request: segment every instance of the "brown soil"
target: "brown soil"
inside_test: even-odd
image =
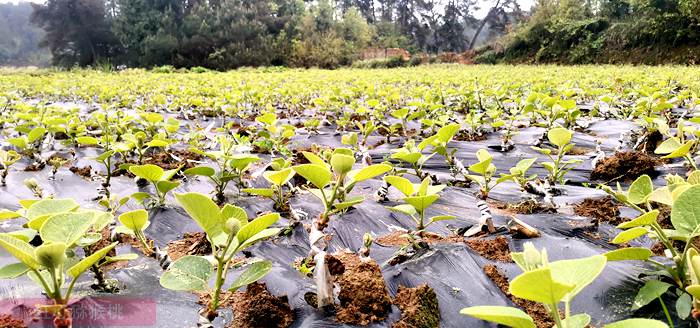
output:
[[[172,261],[175,261],[184,256],[189,255],[209,255],[212,253],[212,249],[211,245],[207,239],[205,233],[201,232],[194,233],[185,233],[182,239],[168,242],[167,252]]]
[[[663,134],[656,130],[649,134],[642,143],[641,146],[642,149],[638,149],[644,152],[649,154],[653,154],[655,150],[658,146],[663,140]]]
[[[401,319],[392,326],[394,328],[431,328],[438,327],[440,322],[440,317],[439,306],[437,296],[434,290],[425,284],[412,288],[400,286],[394,301],[401,311]]]
[[[482,141],[487,139],[488,138],[486,134],[472,134],[460,131],[461,132],[457,133],[454,137],[454,140],[459,141]]]
[[[129,244],[134,248],[136,249],[146,256],[152,257],[155,253],[151,251],[151,252],[147,251],[143,246],[139,240],[139,239],[134,236],[126,234],[118,234],[117,239],[120,243]],[[153,244],[153,240],[149,239],[147,240],[151,245]]]
[[[506,276],[494,265],[486,265],[483,269],[488,278],[493,281],[496,285],[514,304],[522,309],[533,318],[537,327],[544,328],[548,328],[554,326],[555,322],[551,319],[547,310],[541,304],[531,301],[518,298],[512,295],[509,291],[509,282]]]
[[[377,244],[388,246],[403,246],[409,244],[409,240],[406,236],[407,232],[401,231],[395,231],[388,234],[380,237],[375,240]],[[449,236],[440,236],[440,235],[428,232],[424,232],[422,240],[430,244],[439,244],[462,243],[464,242],[464,237],[455,235]]]
[[[672,223],[670,219],[671,215],[671,207],[663,204],[653,203],[652,205],[654,209],[658,209],[659,211],[659,216],[657,217],[657,221],[662,228],[665,229],[673,229],[673,227]]]
[[[14,317],[8,314],[0,314],[0,328],[24,328],[28,327],[22,320],[14,318]]]
[[[619,152],[610,157],[608,157],[597,163],[590,176],[591,180],[615,181],[617,180],[630,181],[635,179],[644,174],[654,175],[656,173],[655,166],[660,164],[657,159],[643,152],[635,151],[629,151],[627,152]]]
[[[512,204],[496,201],[491,201],[492,208],[494,208],[498,210],[502,210],[503,214],[528,214],[551,213],[556,213],[556,209],[550,206],[545,206],[544,203],[540,202],[530,199],[529,199],[516,204]]]
[[[335,276],[335,282],[341,287],[337,297],[341,304],[336,306],[336,318],[338,322],[355,325],[367,325],[373,322],[380,322],[385,320],[390,312],[392,302],[379,266],[374,260],[361,260],[356,254],[347,252],[339,252],[332,255],[344,266],[343,274]]]
[[[475,238],[467,240],[466,242],[470,248],[471,248],[482,256],[490,260],[495,261],[508,263],[513,261],[510,255],[508,240],[505,236],[498,236],[493,239],[487,239]]]
[[[33,163],[29,165],[27,165],[24,169],[24,171],[30,172],[34,172],[42,170],[45,166],[45,163]]]
[[[74,166],[70,167],[70,171],[75,174],[84,178],[91,178],[92,174],[91,173],[92,167],[88,165],[81,168]]]
[[[294,313],[290,307],[287,296],[276,297],[268,291],[265,284],[256,282],[248,285],[245,292],[237,292],[233,294],[233,299],[230,303],[234,314],[234,319],[229,327],[236,328],[285,328],[290,326],[294,320]]]
[[[587,198],[582,202],[574,206],[574,212],[576,215],[590,217],[596,219],[598,223],[605,222],[616,225],[626,221],[619,217],[620,213],[618,205],[614,203],[611,197],[608,196],[603,198]]]
[[[175,169],[182,166],[182,169],[186,169],[196,166],[191,160],[198,161],[202,159],[202,156],[196,153],[191,152],[187,150],[180,150],[178,151],[174,151],[167,153],[163,151],[158,152],[147,158],[144,158],[144,163],[157,165],[165,170]],[[179,161],[172,157],[174,156],[180,159]]]
[[[583,147],[575,146],[567,152],[567,155],[585,155],[590,153],[594,151],[595,149]]]

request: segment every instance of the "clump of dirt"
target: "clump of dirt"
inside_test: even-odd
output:
[[[673,227],[672,223],[670,219],[671,215],[671,208],[670,206],[658,203],[653,203],[652,206],[655,209],[659,210],[659,214],[657,218],[657,221],[662,228],[665,229],[673,229]]]
[[[644,174],[652,175],[656,174],[655,166],[660,164],[657,159],[643,152],[637,151],[628,151],[624,152],[616,152],[613,156],[607,157],[598,163],[591,173],[590,179],[595,180],[614,181],[618,180],[629,181],[633,180]]]
[[[112,243],[111,238],[111,232],[109,228],[105,227],[100,231],[101,237],[101,239],[95,243],[89,246],[88,247],[90,252],[93,253],[105,247],[110,245]],[[116,255],[116,251],[117,250],[113,249],[107,253],[107,256],[111,256],[112,257]]]
[[[590,217],[596,219],[597,223],[605,222],[616,225],[626,221],[619,217],[620,213],[618,205],[613,200],[610,196],[602,198],[587,198],[582,202],[574,206],[574,212],[576,215]]]
[[[167,252],[172,261],[175,261],[186,255],[208,255],[212,254],[212,247],[210,243],[206,238],[206,234],[202,232],[197,232],[193,233],[185,233],[182,239],[168,242]]]
[[[403,246],[409,244],[410,242],[406,231],[395,231],[380,237],[375,240],[377,244],[388,246]],[[449,236],[443,236],[433,233],[428,232],[424,232],[421,240],[430,244],[439,244],[460,243],[464,243],[464,237],[460,236],[453,235]]]
[[[338,322],[355,325],[367,325],[373,322],[379,322],[385,320],[390,312],[392,302],[379,266],[375,261],[370,259],[366,260],[360,259],[356,254],[347,252],[340,252],[332,255],[344,266],[343,274],[335,276],[335,281],[340,287],[338,298],[340,304],[336,306],[336,318]]]
[[[400,286],[394,301],[401,311],[401,319],[392,326],[394,328],[429,328],[438,327],[440,322],[440,317],[439,306],[437,296],[434,290],[425,284],[412,288]]]
[[[465,131],[460,131],[454,136],[454,140],[459,141],[482,141],[487,139],[488,138],[486,134],[477,134],[469,133]]]
[[[567,152],[567,155],[585,155],[593,152],[596,149],[588,148],[584,147],[574,146]]]
[[[154,154],[148,158],[144,158],[144,163],[157,165],[165,170],[175,169],[181,166],[183,170],[194,167],[196,165],[191,161],[199,161],[202,159],[202,155],[186,150],[181,150],[177,151],[173,151],[169,152],[161,151]]]
[[[0,327],[5,328],[24,328],[28,327],[22,320],[14,318],[12,315],[6,314],[0,314]]]
[[[146,250],[142,244],[137,237],[127,234],[121,233],[117,235],[117,239],[120,243],[127,244],[131,245],[131,246],[139,251],[146,256],[152,257],[156,254],[152,251]],[[148,238],[147,242],[151,244],[151,248],[154,243],[154,241]]]
[[[287,296],[276,297],[268,291],[265,284],[256,282],[248,285],[245,292],[237,292],[233,294],[233,300],[231,304],[235,318],[229,327],[236,328],[285,328],[290,326],[294,320],[294,313],[290,307]]]
[[[653,154],[655,150],[658,146],[663,140],[663,134],[656,130],[645,136],[645,140],[641,143],[638,149],[644,152],[649,154]]]
[[[493,201],[491,203],[495,208],[503,211],[507,214],[529,214],[552,213],[556,213],[556,209],[543,203],[532,199],[529,199],[516,204],[511,204],[503,202]]]
[[[46,165],[45,163],[33,162],[32,164],[28,165],[24,168],[24,171],[29,172],[34,172],[42,170],[45,166]]]
[[[511,259],[508,239],[504,236],[498,236],[493,239],[487,239],[475,238],[467,240],[466,242],[470,248],[471,248],[482,256],[490,260],[508,263],[513,262],[512,257]]]
[[[92,167],[88,165],[81,168],[80,168],[76,166],[71,166],[69,170],[73,173],[84,178],[91,178],[92,174],[91,175]]]
[[[551,327],[555,325],[555,322],[551,319],[547,310],[541,304],[531,301],[518,298],[512,295],[509,290],[509,282],[506,276],[494,265],[486,265],[483,269],[488,278],[517,306],[524,310],[529,315],[532,317],[537,327]]]

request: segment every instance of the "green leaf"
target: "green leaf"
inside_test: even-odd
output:
[[[151,164],[146,164],[144,165],[133,165],[128,168],[129,172],[130,172],[136,176],[147,180],[152,183],[161,180],[164,174],[164,170],[158,166]]]
[[[636,310],[644,306],[657,299],[667,291],[672,285],[667,283],[656,280],[650,280],[645,283],[639,291],[635,298],[631,309]]]
[[[391,171],[392,166],[387,164],[373,164],[360,169],[349,174],[350,178],[355,182],[359,182],[374,178],[381,175]]]
[[[479,319],[493,322],[502,325],[515,328],[537,328],[532,318],[523,311],[517,308],[500,306],[475,306],[462,309],[459,314],[475,317]]]
[[[107,255],[107,254],[119,243],[115,242],[95,252],[89,256],[83,259],[68,269],[67,274],[73,278],[73,279],[77,279],[82,273],[98,262]]]
[[[682,157],[688,154],[695,143],[694,140],[689,140],[679,147],[667,155],[666,155],[662,157],[663,159],[670,158],[675,158]]]
[[[320,189],[322,189],[330,183],[332,177],[332,173],[326,166],[317,164],[301,164],[303,165],[298,165],[293,168],[296,172],[308,181],[313,185]]]
[[[138,231],[142,231],[146,226],[148,222],[148,212],[142,209],[140,210],[136,210],[124,213],[119,216],[118,219],[125,227],[135,232]]]
[[[269,214],[262,215],[243,226],[241,228],[236,236],[239,244],[244,244],[246,241],[270,226],[276,222],[280,217],[280,213],[267,213]]]
[[[274,190],[270,188],[246,188],[241,190],[246,193],[247,193],[264,197],[272,197],[274,194]]]
[[[333,205],[336,210],[343,210],[349,208],[353,206],[361,203],[365,200],[363,196],[358,196],[348,199],[347,199],[343,202],[337,203]]]
[[[327,166],[327,165],[323,159],[317,155],[313,153],[305,151],[302,153],[307,160],[312,164],[315,164],[323,166]]]
[[[223,226],[226,220],[222,216],[219,207],[207,196],[200,193],[191,192],[189,193],[175,193],[175,197],[178,202],[192,219],[203,229],[212,240],[218,236],[223,232]]]
[[[647,196],[651,194],[653,190],[653,186],[651,178],[647,175],[642,175],[635,180],[630,186],[628,192],[628,200],[632,203],[637,205],[646,202]]]
[[[134,253],[128,253],[126,254],[121,254],[113,257],[107,256],[105,257],[105,261],[109,263],[115,262],[124,261],[134,260],[138,258],[138,255]]]
[[[13,279],[23,275],[29,271],[30,269],[26,264],[22,263],[13,263],[0,268],[0,279]]]
[[[428,207],[437,200],[439,199],[439,196],[435,194],[432,195],[420,196],[407,197],[403,198],[405,202],[413,206],[419,213],[424,211]]]
[[[205,258],[198,256],[187,255],[172,263],[166,272],[164,272],[160,279],[161,286],[168,289],[182,291],[206,291],[209,287],[208,282],[211,277],[213,270],[212,265]]]
[[[156,187],[160,192],[164,194],[174,189],[180,185],[180,181],[168,181],[162,180],[164,181],[160,181],[156,182]]]
[[[647,328],[668,328],[668,325],[662,322],[657,320],[637,318],[631,318],[633,319],[628,319],[605,325],[603,328],[642,328],[640,327]]]
[[[235,291],[241,287],[246,286],[257,281],[262,278],[270,272],[272,268],[272,262],[266,260],[253,263],[238,277],[235,279],[229,289],[231,291]]]
[[[88,136],[84,136],[76,138],[76,142],[82,145],[87,145],[89,146],[96,145],[100,142],[96,138]]]
[[[671,221],[674,228],[682,233],[691,235],[699,233],[696,231],[700,226],[700,205],[700,185],[693,185],[678,196],[676,200],[674,201],[671,213]]]
[[[552,276],[552,272],[551,268],[547,267],[525,272],[518,276],[511,282],[509,290],[514,296],[528,300],[548,304],[558,304],[566,295],[574,290],[576,286],[555,281]]]
[[[26,242],[19,239],[11,236],[5,233],[0,233],[0,246],[2,247],[9,253],[21,262],[27,266],[33,269],[39,269],[40,265],[37,261],[34,256],[34,249],[31,245]]]
[[[670,138],[665,140],[654,150],[655,155],[656,154],[668,154],[679,148],[681,145],[678,139],[676,138]]]
[[[442,221],[447,220],[451,220],[456,218],[455,216],[447,215],[438,215],[440,216],[435,216],[430,218],[429,221],[432,222]]]
[[[573,135],[573,132],[565,128],[558,127],[560,128],[554,128],[549,130],[547,135],[550,142],[560,148],[569,143]]]
[[[267,171],[263,173],[263,177],[272,184],[279,186],[281,186],[285,184],[295,175],[295,171],[291,168],[287,168],[280,171]]]
[[[413,183],[409,180],[405,178],[397,176],[384,176],[384,180],[392,186],[393,186],[401,192],[406,196],[410,196],[417,192],[415,191]]]
[[[27,138],[30,143],[32,143],[39,139],[39,138],[43,137],[47,130],[45,128],[41,127],[35,127],[28,133]]]
[[[438,139],[445,143],[451,140],[454,136],[459,130],[460,128],[460,124],[456,123],[455,123],[444,126],[438,130],[437,135]]]
[[[196,166],[198,167],[194,167],[184,170],[183,174],[188,175],[194,175],[210,177],[214,176],[216,173],[214,169],[210,167],[202,166]]]
[[[407,215],[410,216],[417,214],[416,210],[415,209],[412,205],[406,204],[401,204],[396,206],[390,207],[388,207],[389,210],[402,213]]]
[[[562,319],[563,327],[570,328],[584,328],[588,326],[591,320],[591,318],[588,314],[583,313],[579,314],[573,315],[570,317]]]
[[[553,280],[557,282],[572,286],[574,288],[564,297],[564,301],[571,300],[582,290],[593,281],[602,271],[605,267],[607,260],[605,256],[601,255],[597,255],[584,258],[555,261],[550,263],[551,275]]]
[[[636,227],[620,232],[610,243],[619,244],[624,243],[629,241],[640,237],[647,234],[649,231],[644,227]]]
[[[642,226],[646,226],[650,225],[655,222],[659,214],[659,210],[652,210],[652,211],[645,213],[634,219],[630,221],[619,224],[617,227],[621,229],[625,229]]]
[[[79,207],[79,204],[72,199],[69,198],[65,199],[46,199],[40,200],[31,205],[27,210],[26,216],[28,220],[33,220],[39,217],[60,213],[73,211]]]
[[[682,293],[678,299],[676,301],[675,308],[676,306],[676,311],[680,319],[686,319],[690,314],[692,307],[692,299],[690,295],[686,293]]]
[[[640,260],[644,261],[648,259],[653,255],[652,251],[647,248],[639,247],[629,247],[627,248],[623,248],[607,252],[608,253],[602,254],[610,261],[636,260]]]
[[[352,156],[337,153],[332,156],[330,162],[333,170],[336,174],[340,175],[349,173],[352,169],[356,159]]]
[[[1,209],[3,210],[0,210],[0,221],[2,221],[16,218],[21,216],[19,213],[5,209]]]
[[[87,232],[93,225],[95,221],[95,216],[88,212],[81,212],[77,213],[69,212],[55,215],[47,219],[41,227],[39,231],[41,237],[44,242],[64,243],[68,248],[72,248]]]

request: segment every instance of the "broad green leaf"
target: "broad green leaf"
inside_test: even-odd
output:
[[[79,204],[72,199],[69,198],[65,199],[46,199],[40,200],[31,205],[27,210],[26,216],[28,220],[32,220],[43,216],[60,213],[73,211],[79,207]]]
[[[692,299],[690,295],[686,293],[682,293],[676,301],[675,308],[676,308],[676,312],[681,319],[686,319],[690,314],[692,307]]]
[[[413,206],[419,213],[422,212],[439,198],[439,196],[435,194],[432,195],[420,196],[407,197],[403,198],[405,202]]]
[[[489,321],[502,325],[515,328],[537,328],[532,318],[523,311],[517,308],[500,306],[475,306],[462,309],[459,314],[475,317],[482,320]]]
[[[225,221],[231,218],[234,218],[239,221],[242,226],[248,223],[248,217],[247,212],[242,208],[231,204],[227,204],[222,207],[221,212],[222,217]]]
[[[577,286],[556,281],[552,278],[552,272],[551,268],[547,267],[525,272],[518,276],[511,282],[509,290],[514,296],[528,300],[548,304],[558,304],[568,294],[574,290]]]
[[[422,155],[421,153],[417,152],[396,152],[389,157],[392,159],[397,159],[408,163],[413,164],[417,163],[420,159]]]
[[[582,290],[593,281],[602,271],[605,267],[607,260],[605,256],[601,255],[594,256],[578,259],[561,260],[550,263],[551,275],[553,280],[560,283],[573,286],[573,289],[564,297],[564,301],[571,300]]]
[[[650,232],[644,227],[636,227],[620,232],[610,243],[619,244],[624,243],[640,237]]]
[[[267,171],[263,173],[263,177],[268,181],[274,185],[281,186],[285,184],[295,175],[295,171],[291,168],[287,168],[280,171]]]
[[[138,258],[138,255],[134,253],[128,253],[126,254],[121,254],[113,257],[107,256],[105,258],[106,262],[110,263],[112,262],[125,261],[134,260]]]
[[[444,126],[438,130],[437,135],[438,139],[439,139],[444,142],[447,142],[453,138],[455,134],[459,131],[460,127],[460,124],[456,123],[455,123]]]
[[[636,310],[648,304],[657,299],[667,291],[672,285],[667,283],[656,280],[649,280],[640,289],[634,300],[632,307],[632,310]]]
[[[0,210],[0,221],[2,221],[16,218],[21,216],[19,213],[5,209],[1,209],[3,210]]]
[[[91,254],[90,256],[86,257],[68,269],[67,274],[75,279],[79,276],[85,271],[98,262],[108,254],[108,253],[119,243],[115,242]]]
[[[302,153],[307,160],[312,164],[315,164],[323,166],[327,166],[327,165],[323,159],[317,155],[313,153],[305,151]]]
[[[216,173],[214,169],[210,167],[202,166],[196,166],[198,167],[193,167],[185,170],[182,174],[189,175],[194,175],[211,177],[215,175]]]
[[[37,261],[34,256],[34,249],[31,245],[26,242],[14,237],[4,233],[0,233],[0,245],[13,256],[21,262],[27,266],[33,269],[39,269],[40,265]]]
[[[667,158],[675,158],[682,157],[688,154],[695,143],[694,140],[691,140],[686,142],[682,145],[667,155],[663,156],[662,158],[666,159]]]
[[[389,210],[402,213],[407,215],[410,216],[417,214],[416,210],[415,209],[412,205],[406,204],[401,204],[396,206],[390,207],[388,207]]]
[[[270,272],[272,268],[272,262],[266,260],[253,263],[239,276],[235,279],[229,289],[231,291],[235,291],[241,287],[246,286],[257,281],[262,278]]]
[[[352,180],[356,182],[359,182],[374,178],[381,175],[391,171],[392,166],[387,164],[373,164],[352,172],[349,175]]]
[[[241,190],[243,191],[243,192],[259,196],[266,197],[272,197],[274,194],[274,190],[270,188],[246,188]]]
[[[30,269],[26,264],[22,263],[13,263],[0,268],[0,279],[13,279],[23,275],[29,271]]]
[[[385,176],[384,179],[387,183],[393,186],[401,192],[406,196],[410,196],[417,192],[415,191],[413,183],[409,180],[405,178],[397,176]]]
[[[142,209],[140,210],[136,210],[124,213],[119,216],[118,219],[124,226],[133,231],[142,231],[145,227],[148,222],[148,212]]]
[[[668,325],[660,321],[651,319],[635,318],[631,318],[633,319],[628,319],[608,324],[602,327],[605,328],[664,328],[668,328]]]
[[[42,137],[46,133],[46,129],[42,127],[35,127],[29,132],[27,136],[27,140],[31,143],[35,142],[37,140]]]
[[[668,154],[679,148],[681,145],[678,139],[676,138],[670,138],[665,140],[654,150],[655,155],[656,154]]]
[[[143,165],[133,165],[128,168],[129,172],[130,172],[136,176],[147,180],[150,182],[155,182],[161,180],[164,174],[164,170],[158,166],[151,164],[147,164]]]
[[[188,193],[175,193],[175,197],[178,202],[192,219],[203,229],[212,240],[222,233],[225,220],[222,216],[219,207],[208,196],[194,192]]]
[[[164,272],[160,279],[161,286],[168,289],[182,291],[206,291],[209,287],[208,282],[212,275],[213,269],[209,261],[200,256],[187,255],[172,263],[166,272]]]
[[[608,253],[602,254],[610,261],[636,260],[640,260],[644,261],[648,259],[653,255],[652,251],[647,248],[639,247],[629,247],[627,248],[623,248],[607,252]]]
[[[657,202],[665,205],[672,206],[674,201],[673,196],[671,192],[667,186],[665,186],[654,190],[648,197],[648,201],[652,202]]]
[[[440,216],[435,216],[430,218],[429,221],[432,222],[442,221],[447,220],[451,220],[456,218],[455,216],[447,215],[438,215]]]
[[[630,186],[628,192],[628,199],[631,203],[636,204],[641,204],[645,202],[648,195],[652,193],[653,189],[652,179],[647,175],[642,175],[635,180]]]
[[[642,226],[646,226],[651,224],[656,221],[659,214],[659,210],[652,210],[652,211],[645,213],[634,219],[630,221],[619,224],[617,227],[621,229],[625,229]]]
[[[39,231],[41,237],[44,242],[64,243],[68,248],[72,248],[90,229],[93,225],[95,221],[95,216],[88,212],[77,213],[70,212],[57,214],[49,218],[44,222]]]
[[[233,250],[238,251],[242,250],[252,245],[257,242],[279,234],[280,230],[279,228],[269,228],[263,230],[247,239],[244,243],[240,244],[236,247],[232,247],[228,250]],[[238,241],[237,239],[234,243]]]
[[[694,171],[688,175],[687,182],[694,185],[699,184],[700,184],[700,170],[696,170]]]
[[[700,224],[700,203],[700,185],[694,185],[679,195],[677,199],[674,201],[671,213],[671,221],[675,229],[682,233],[690,235],[697,235]]]
[[[275,223],[280,217],[280,213],[269,213],[258,217],[242,227],[236,236],[239,244],[243,244],[249,239]]]
[[[365,200],[363,196],[357,196],[345,200],[344,202],[337,203],[332,206],[337,210],[343,210],[349,208],[353,206],[361,203]]]
[[[90,146],[92,145],[96,145],[100,142],[96,138],[87,136],[84,136],[76,138],[76,142],[82,145],[86,145]]]
[[[336,174],[341,175],[349,173],[352,169],[355,162],[355,157],[342,154],[334,154],[331,158],[330,162],[333,170]]]
[[[322,189],[331,182],[332,175],[331,171],[325,166],[317,164],[301,164],[303,165],[298,165],[293,168],[297,173],[308,181],[313,185],[320,189]]]
[[[569,143],[573,135],[573,132],[565,128],[558,127],[560,128],[554,128],[549,130],[547,134],[548,138],[550,142],[558,147],[562,147],[568,143]]]
[[[162,180],[164,181],[160,181],[156,182],[156,187],[160,192],[164,194],[174,189],[180,185],[180,181],[168,181]]]
[[[582,313],[580,314],[572,315],[571,317],[565,318],[562,321],[564,327],[569,328],[584,328],[588,326],[591,320],[591,318],[588,314]]]

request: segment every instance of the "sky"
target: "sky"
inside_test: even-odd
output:
[[[534,4],[536,0],[517,0],[523,10],[529,10]],[[13,3],[15,4],[19,2],[26,2],[43,3],[45,0],[0,0],[0,3]],[[479,11],[475,12],[475,17],[480,18],[484,17],[489,9],[487,4],[482,6]]]

